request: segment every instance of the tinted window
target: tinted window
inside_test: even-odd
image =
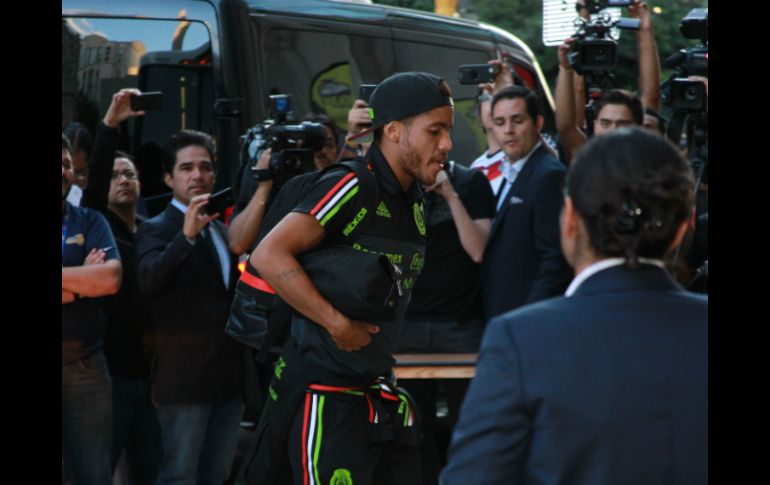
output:
[[[376,84],[393,72],[395,68],[390,41],[386,38],[286,29],[269,29],[263,36],[262,48],[264,85],[268,94],[291,94],[295,118],[300,119],[309,112],[328,114],[342,130],[347,130],[347,114],[357,96],[360,84]]]
[[[123,88],[138,88],[144,91],[161,91],[163,95],[163,109],[159,111],[148,111],[146,115],[129,121],[122,127],[119,148],[133,154],[141,174],[143,196],[147,197],[169,191],[161,181],[158,151],[161,143],[174,131],[184,128],[197,129],[213,135],[213,97],[209,30],[201,23],[185,21],[164,21],[135,19],[67,18],[62,20],[62,126],[72,121],[82,121],[94,134],[109,105],[113,94]]]

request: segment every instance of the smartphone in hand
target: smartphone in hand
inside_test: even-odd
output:
[[[228,207],[234,204],[234,198],[232,188],[229,187],[210,196],[208,202],[204,207],[207,214],[211,215],[217,213],[223,214]]]
[[[459,84],[476,84],[493,82],[495,77],[499,72],[501,66],[493,64],[470,64],[466,65],[461,65],[459,69]]]
[[[139,95],[132,95],[130,99],[130,106],[132,111],[147,111],[162,110],[162,92],[156,91],[158,92],[146,92]]]
[[[370,100],[371,95],[378,85],[374,84],[362,84],[359,88],[359,94],[358,98],[364,101],[368,104]]]

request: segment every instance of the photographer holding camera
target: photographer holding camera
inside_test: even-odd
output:
[[[599,86],[587,90],[590,97],[601,99],[593,107],[594,119],[592,123],[590,117],[584,117],[584,78],[578,73],[583,73],[593,81],[594,72],[591,66],[580,66],[581,62],[586,62],[586,56],[581,46],[576,44],[580,35],[567,38],[558,50],[559,64],[556,93],[556,123],[562,145],[568,160],[572,158],[588,138],[586,132],[598,135],[622,126],[641,125],[646,121],[644,107],[652,108],[657,113],[660,108],[660,63],[652,27],[652,21],[648,3],[634,0],[627,5],[631,16],[639,19],[639,25],[636,34],[639,62],[639,85],[641,93],[641,99],[624,90],[614,90],[606,91],[608,78],[599,76],[599,82],[605,85],[600,87],[605,90],[601,98],[597,97]],[[579,12],[584,19],[588,19],[589,11],[597,11],[600,2],[590,2],[589,8],[582,0],[578,0]],[[657,118],[651,114],[649,124],[657,126]],[[632,23],[621,23],[620,27],[635,28]],[[601,23],[592,27],[607,30],[607,26]],[[614,52],[614,46],[606,46],[607,52]],[[584,26],[584,30],[591,31],[592,23]],[[585,132],[580,129],[584,122],[592,124],[585,126]],[[596,69],[605,75],[606,69]]]
[[[274,165],[281,151],[269,147],[258,150],[256,164],[249,168],[250,159],[246,161],[242,169],[240,188],[230,224],[230,235],[229,248],[235,254],[241,254],[252,251],[258,242],[258,235],[266,213],[278,190],[284,179],[293,175],[294,171],[288,174],[285,168],[271,167],[271,159]],[[304,118],[303,124],[298,126],[311,128],[308,143],[312,150],[312,162],[315,170],[319,171],[335,162],[338,156],[337,139],[337,127],[329,117],[310,113]],[[317,130],[323,130],[323,138],[319,138]],[[308,167],[304,166],[299,170],[307,170]],[[302,146],[303,141],[299,141],[298,146]],[[276,178],[280,183],[276,184]]]

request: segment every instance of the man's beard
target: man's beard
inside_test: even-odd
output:
[[[406,150],[401,157],[401,166],[406,173],[414,180],[423,186],[429,186],[435,184],[435,178],[432,180],[424,180],[425,174],[421,170],[424,166],[424,162],[417,151],[413,146],[409,145],[407,140]]]

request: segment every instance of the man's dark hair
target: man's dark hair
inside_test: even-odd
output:
[[[214,156],[214,148],[213,141],[210,135],[199,131],[191,130],[180,130],[173,134],[164,144],[162,148],[162,168],[165,173],[172,174],[176,159],[177,152],[189,146],[195,145],[200,146],[206,149],[213,164]]]
[[[90,156],[93,144],[93,138],[90,132],[86,126],[79,122],[70,122],[63,130],[63,132],[71,142],[71,151],[74,155],[74,151],[81,150],[85,151],[87,159]]]
[[[306,121],[319,123],[331,129],[335,136],[335,139],[339,133],[339,129],[336,124],[332,118],[325,114],[317,114],[313,112],[306,114],[302,121]]]
[[[664,256],[682,222],[686,220],[692,208],[694,183],[691,169],[672,144],[659,136],[639,127],[621,128],[591,139],[578,153],[570,166],[565,186],[574,206],[585,224],[591,246],[599,257],[624,257],[629,266],[637,266],[639,257],[660,259]]]
[[[603,93],[602,97],[595,103],[595,111],[597,119],[603,107],[609,104],[620,105],[625,105],[630,111],[635,125],[643,126],[644,109],[641,101],[636,95],[629,91],[620,89],[613,89]]]
[[[72,155],[72,147],[70,142],[67,136],[63,133],[62,134],[62,148],[68,150]]]
[[[523,86],[509,86],[499,90],[493,97],[490,106],[490,112],[493,113],[495,105],[502,99],[510,99],[523,98],[526,104],[528,114],[534,123],[541,112],[537,97],[534,92]]]
[[[114,159],[121,158],[127,159],[133,163],[134,163],[134,161],[133,156],[129,154],[126,152],[119,150],[115,150],[115,152]]]
[[[661,134],[666,135],[667,119],[660,114],[654,109],[649,107],[644,107],[644,113],[653,117],[658,120],[658,129]]]

